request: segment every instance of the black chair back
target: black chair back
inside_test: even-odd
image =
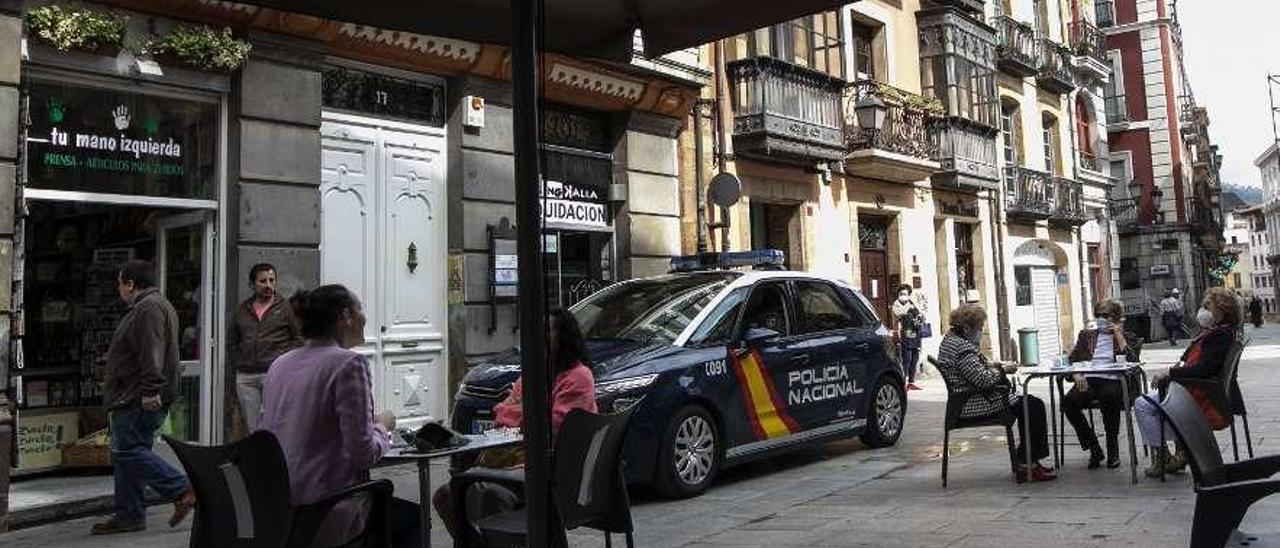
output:
[[[1182,447],[1187,451],[1193,475],[1198,485],[1207,487],[1221,484],[1225,481],[1221,452],[1213,431],[1198,404],[1184,387],[1172,382],[1168,387],[1167,395],[1163,403],[1155,402],[1164,420],[1171,425]]]
[[[632,533],[633,529],[628,496],[620,465],[622,445],[631,410],[611,415],[595,414],[575,408],[565,418],[558,435],[554,454],[555,482],[555,499],[564,526],[568,529],[584,526],[610,533]]]
[[[999,414],[983,417],[961,418],[961,414],[971,398],[979,397],[985,398],[1004,389],[995,389],[983,391],[957,391],[946,373],[942,372],[936,357],[927,356],[929,363],[939,370],[948,394],[946,404],[944,418],[944,428],[948,430],[973,426],[988,426],[1001,425],[1013,419],[1008,413]]]
[[[191,542],[193,548],[235,548],[284,547],[288,543],[294,512],[290,502],[290,481],[285,457],[275,435],[261,430],[241,440],[228,445],[210,447],[190,444],[165,436],[164,440],[171,446],[187,473],[199,501],[196,507]]]

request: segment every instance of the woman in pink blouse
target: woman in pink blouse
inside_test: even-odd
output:
[[[548,315],[548,363],[556,373],[551,395],[551,425],[553,442],[566,415],[573,409],[581,409],[594,413],[598,412],[595,396],[594,377],[587,358],[585,341],[576,318],[567,310],[555,309]],[[486,516],[513,510],[520,502],[516,494],[497,484],[479,483],[467,492],[467,515],[469,523]],[[523,421],[522,396],[522,377],[515,381],[509,396],[493,408],[497,427],[520,428]],[[453,535],[452,496],[449,486],[445,485],[436,490],[432,498],[433,506]],[[523,466],[523,452],[519,451],[517,455],[501,458],[487,459],[482,455],[480,461],[481,466],[515,466]]]
[[[274,434],[282,446],[290,476],[292,503],[305,504],[368,479],[370,469],[390,448],[389,434],[395,427],[395,417],[387,411],[375,415],[367,358],[349,349],[362,344],[366,320],[359,299],[342,285],[326,285],[311,291],[301,291],[291,299],[306,344],[275,359],[264,382],[262,428]],[[344,546],[363,530],[369,509],[368,501],[351,499],[338,504],[330,512],[314,542],[314,547]],[[394,546],[418,546],[420,526],[418,505],[394,498],[390,508]]]

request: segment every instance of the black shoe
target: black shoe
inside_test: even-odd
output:
[[[119,521],[113,517],[106,521],[94,524],[91,529],[92,535],[105,535],[146,531],[146,525],[145,520],[135,523],[127,523]]]
[[[1104,454],[1102,448],[1095,442],[1089,450],[1090,452],[1090,456],[1088,464],[1088,469],[1098,469],[1104,459]]]
[[[1115,469],[1121,467],[1121,458],[1117,455],[1112,455],[1107,458],[1106,463],[1106,467],[1109,469]]]

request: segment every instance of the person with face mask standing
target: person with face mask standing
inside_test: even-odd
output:
[[[287,352],[302,345],[301,328],[289,303],[277,295],[277,269],[271,264],[261,263],[253,266],[249,274],[249,282],[253,288],[253,295],[236,308],[228,335],[231,356],[236,374],[236,390],[247,434],[258,429],[261,415],[263,386],[269,368],[275,359]]]
[[[1017,396],[1005,375],[1016,372],[1017,364],[990,363],[982,354],[980,346],[987,315],[981,305],[965,304],[953,311],[950,316],[951,329],[943,339],[939,350],[938,369],[946,382],[949,392],[965,395],[968,399],[959,418],[979,418],[1010,412],[1014,414],[1021,439],[1015,454],[1021,456],[1026,455],[1026,444],[1030,443],[1032,457],[1036,462],[1030,470],[1020,460],[1014,464],[1018,471],[1016,479],[1021,483],[1030,476],[1036,481],[1056,480],[1056,471],[1038,463],[1050,454],[1045,406],[1041,400],[1031,395]],[[1024,419],[1023,398],[1027,398],[1029,420]]]
[[[900,347],[901,364],[908,380],[907,390],[918,390],[921,388],[915,384],[915,376],[921,348],[921,329],[924,323],[923,315],[912,298],[912,289],[910,285],[904,284],[899,287],[898,299],[892,304],[892,312],[894,316],[897,336]]]
[[[1166,373],[1152,376],[1152,383],[1157,389],[1147,395],[1157,401],[1162,400],[1161,394],[1170,382],[1183,378],[1214,378],[1219,375],[1243,318],[1238,300],[1229,290],[1218,287],[1208,289],[1196,317],[1198,323],[1203,329],[1200,335],[1189,344],[1177,364]],[[1151,465],[1145,472],[1150,477],[1157,477],[1166,472],[1180,472],[1187,464],[1184,452],[1180,447],[1172,456],[1162,441],[1175,440],[1173,432],[1166,427],[1162,437],[1161,429],[1162,421],[1158,409],[1144,398],[1139,398],[1135,403],[1134,411],[1144,442],[1151,447]],[[1224,417],[1205,394],[1195,387],[1188,387],[1188,391],[1196,401],[1211,426],[1216,430],[1226,429],[1230,424],[1230,417]]]

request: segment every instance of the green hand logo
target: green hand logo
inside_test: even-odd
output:
[[[54,124],[61,123],[65,117],[65,106],[59,99],[50,99],[48,103],[48,118],[50,122]]]

